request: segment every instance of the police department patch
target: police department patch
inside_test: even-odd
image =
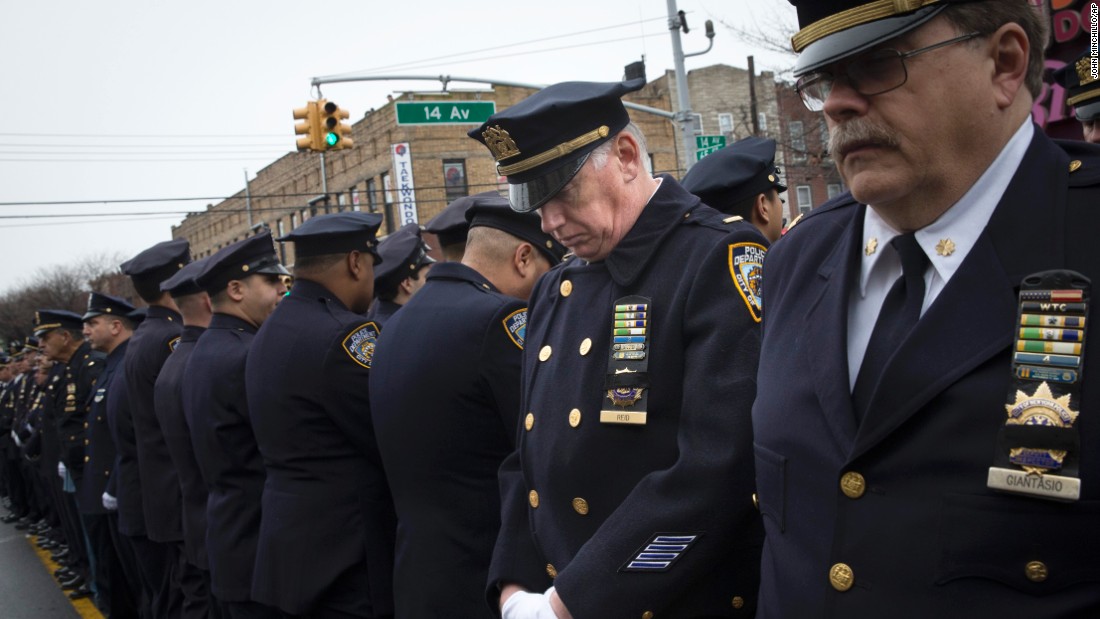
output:
[[[508,336],[515,345],[523,351],[524,346],[527,321],[527,308],[515,311],[504,319],[502,323]]]
[[[343,348],[356,363],[370,370],[370,368],[379,332],[378,326],[373,322],[368,322],[358,327],[346,336],[342,343]]]
[[[168,341],[168,346],[170,351],[174,352],[178,346],[181,338],[178,336]]]
[[[761,322],[762,316],[762,300],[760,295],[762,276],[762,264],[767,251],[763,246],[755,243],[738,243],[729,245],[729,266],[731,275],[755,322]]]

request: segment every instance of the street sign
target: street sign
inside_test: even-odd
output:
[[[702,158],[719,150],[721,150],[721,147],[710,147],[696,150],[696,161],[702,160]]]
[[[704,149],[713,148],[716,150],[726,146],[726,137],[723,135],[700,135],[696,137],[696,145],[697,149]]]
[[[484,123],[496,110],[494,101],[412,101],[412,102],[395,102],[396,109],[397,125],[444,125],[449,124],[478,125]]]

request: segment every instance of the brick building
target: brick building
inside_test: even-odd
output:
[[[770,136],[777,140],[777,161],[787,185],[787,222],[846,190],[835,163],[827,151],[828,132],[823,113],[808,111],[793,85],[779,81],[773,86],[778,107],[779,129],[776,135]]]

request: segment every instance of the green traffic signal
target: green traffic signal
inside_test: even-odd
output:
[[[334,132],[327,132],[325,135],[325,141],[328,147],[334,147],[339,143],[340,139],[339,135]]]

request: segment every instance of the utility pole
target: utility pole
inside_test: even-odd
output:
[[[683,26],[686,33],[686,23],[683,18],[683,14],[678,12],[676,0],[667,0],[668,12],[668,23],[672,41],[675,77],[678,97],[678,108],[674,120],[679,123],[681,130],[684,158],[684,166],[685,174],[692,164],[692,154],[695,150],[692,118],[683,51],[680,36],[680,30]]]
[[[748,58],[748,66],[750,93],[750,109],[753,131],[753,136],[759,136],[760,132],[759,120],[755,82],[755,77],[754,58],[751,54]]]
[[[247,223],[250,231],[253,226],[252,211],[249,182],[247,169],[244,169],[244,174],[246,194],[246,205]]]

